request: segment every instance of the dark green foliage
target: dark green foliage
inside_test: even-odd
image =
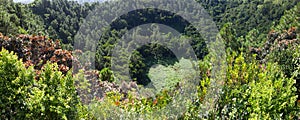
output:
[[[29,5],[34,14],[38,15],[42,18],[45,25],[45,28],[48,32],[49,36],[53,39],[61,39],[63,43],[68,44],[73,44],[73,39],[80,26],[80,24],[84,18],[88,15],[88,11],[92,9],[92,5],[86,4],[82,5],[74,1],[62,0],[37,0]]]
[[[253,29],[257,29],[259,31],[264,34],[266,34],[270,31],[270,27],[274,24],[278,24],[279,20],[284,13],[284,11],[290,9],[295,5],[296,5],[298,1],[296,0],[278,0],[277,2],[265,0],[196,0],[198,1],[206,8],[217,23],[217,24],[220,28],[226,23],[230,22],[234,23],[233,27],[237,32],[237,36],[245,36],[248,32],[249,31]]]
[[[112,56],[113,49],[118,42],[121,42],[120,39],[130,29],[147,23],[151,23],[164,24],[172,28],[183,35],[193,39],[190,41],[178,40],[170,41],[169,44],[176,43],[184,43],[176,46],[168,45],[173,47],[173,49],[185,49],[185,44],[190,42],[195,52],[196,56],[200,59],[204,57],[207,53],[206,45],[202,37],[195,30],[188,22],[181,17],[170,12],[157,9],[144,9],[142,10],[131,11],[127,14],[121,16],[112,23],[110,29],[104,33],[99,42],[96,54],[96,68],[100,70],[104,68],[108,68],[111,67],[110,61]],[[130,64],[131,76],[133,80],[137,80],[139,84],[147,85],[151,81],[147,76],[150,67],[156,64],[171,64],[175,62],[176,58],[174,54],[169,49],[158,44],[149,44],[142,46],[138,46],[136,51],[132,54]],[[159,26],[152,24],[150,28],[146,28],[146,29],[138,27],[136,31],[134,31],[132,37],[134,36],[136,40],[134,41],[139,42],[149,40],[159,39],[163,40],[165,36],[168,39],[173,39],[171,33],[159,33],[162,32],[166,32],[159,29],[166,29]],[[88,42],[88,38],[84,38],[87,40],[82,46],[90,46]],[[133,41],[129,43],[128,42],[128,46],[134,46],[135,43]],[[190,52],[182,53],[180,54],[185,54],[185,56],[191,56]],[[123,66],[118,66],[118,69],[124,69]],[[110,8],[112,9],[121,10],[118,8]],[[123,54],[118,56],[122,56],[128,53],[122,53]],[[102,21],[94,21],[97,22],[104,22]],[[159,15],[161,17],[156,17]]]
[[[286,11],[284,15],[280,20],[279,24],[273,27],[275,28],[272,28],[279,32],[284,31],[282,30],[286,30],[292,27],[296,27],[299,33],[300,29],[300,21],[299,23],[300,17],[299,19],[300,13],[300,3],[298,3],[298,4],[294,6],[291,10]]]
[[[289,9],[297,2],[292,0],[288,2],[286,1],[281,1],[284,6],[280,6],[277,2],[263,1],[251,1],[253,2],[245,1],[244,2],[238,1],[199,1],[209,12],[216,21],[218,26],[224,26],[222,30],[221,29],[221,34],[227,44],[227,48],[228,47],[235,51],[244,50],[251,46],[257,46],[261,45],[261,40],[267,35],[265,35],[269,30],[269,28],[273,25],[272,22],[278,23],[278,21],[283,14],[284,10]],[[111,25],[110,32],[106,33],[100,40],[98,46],[97,52],[96,59],[96,68],[100,70],[107,67],[111,67],[110,62],[112,50],[114,46],[117,42],[120,37],[128,30],[139,25],[146,23],[161,23],[169,25],[178,31],[184,34],[193,38],[191,42],[192,46],[195,51],[197,55],[198,59],[202,59],[207,53],[206,46],[203,39],[202,40],[201,35],[193,34],[193,28],[189,28],[189,23],[177,16],[167,12],[155,9],[147,9],[141,10],[133,11],[116,19]],[[142,68],[138,68],[141,72],[135,72],[138,70],[132,70],[133,74],[132,75],[133,79],[137,78],[140,80],[147,77],[142,72],[148,72],[147,67]],[[143,47],[145,51],[151,51],[152,53],[148,54],[144,52],[139,51],[139,54],[143,56],[151,56],[151,54],[156,52],[150,47]],[[93,46],[88,44],[88,38],[85,38],[87,43],[83,43],[82,46]],[[135,65],[136,63],[132,63],[132,66],[145,66],[143,65]],[[235,24],[224,24],[228,22],[231,22]],[[247,36],[246,33],[251,30],[252,30]],[[167,52],[161,55],[169,55]],[[172,24],[175,20],[177,24]],[[162,17],[153,17],[158,15]],[[142,58],[148,61],[150,59]],[[116,7],[116,11],[120,10]],[[238,38],[238,36],[246,36]],[[159,49],[160,51],[164,51],[163,49]],[[146,66],[152,64],[145,64]],[[248,8],[245,11],[244,8]],[[273,9],[275,8],[281,8],[279,9]],[[257,34],[262,33],[264,34]],[[148,80],[144,79],[146,81]]]
[[[35,33],[42,31],[47,34],[53,39],[62,39],[63,43],[68,44],[73,44],[73,39],[81,24],[83,19],[87,16],[90,11],[101,3],[92,3],[80,4],[74,1],[60,0],[37,0],[29,5],[17,4],[7,0],[2,0],[3,5],[0,9],[4,9],[1,12],[3,19],[1,27],[2,28],[1,32],[5,33],[24,33],[24,31],[28,31],[30,33]],[[262,33],[266,34],[271,26],[279,23],[279,21],[285,10],[290,9],[297,3],[297,0],[290,0],[284,1],[280,0],[275,2],[265,0],[247,1],[240,1],[236,0],[230,1],[226,1],[198,0],[210,14],[216,22],[220,29],[225,24],[229,22],[236,23],[232,25],[237,32],[237,36],[245,36],[249,30],[255,29]],[[139,24],[139,22],[134,21],[134,24],[129,21],[124,22],[117,22],[113,25],[120,27],[125,25],[129,25]],[[151,20],[149,16],[145,19],[144,19],[146,14],[142,14],[143,17],[136,16],[127,16],[134,20],[138,20],[134,18],[142,19],[145,22]],[[172,24],[174,16],[170,20],[167,16],[163,21],[173,25],[180,25],[178,24]],[[184,27],[176,26],[174,27],[181,29]],[[150,10],[148,13],[154,12]],[[45,26],[46,31],[43,30]]]
[[[112,73],[112,71],[107,68],[105,68],[101,70],[100,73],[100,80],[106,81],[113,82],[114,80]]]
[[[36,34],[39,32],[44,32],[44,28],[42,20],[36,15],[32,13],[28,6],[28,5],[21,4],[19,3],[15,3],[10,0],[0,0],[0,32],[1,32],[5,35],[27,34]]]
[[[233,23],[232,25],[232,23],[227,23],[227,25],[226,23],[220,31],[221,37],[224,39],[225,45],[226,43],[225,47],[231,49],[233,51],[239,51],[239,50],[241,47],[241,42],[237,40],[239,39],[236,38],[236,33],[235,29],[232,28]]]

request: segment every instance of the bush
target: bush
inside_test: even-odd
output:
[[[258,64],[254,59],[251,63],[246,63],[244,58],[242,54],[240,55],[233,54],[228,58],[229,67],[227,73],[227,79],[225,87],[224,85],[223,93],[220,98],[218,104],[216,118],[229,119],[290,119],[296,116],[297,109],[295,105],[295,101],[297,100],[295,84],[295,79],[286,77],[279,67],[276,63]]]
[[[74,80],[70,71],[65,75],[57,69],[59,69],[57,64],[53,64],[47,63],[43,68],[41,73],[37,77],[32,66],[26,69],[21,60],[18,60],[17,56],[12,53],[14,52],[9,53],[7,50],[3,49],[0,53],[0,109],[1,114],[0,119],[78,119],[82,118],[87,119],[92,119],[92,116],[87,112],[87,108],[81,104],[75,90]]]
[[[23,118],[27,116],[28,109],[29,111],[29,106],[27,102],[32,93],[31,93],[35,75],[31,66],[29,69],[26,69],[22,62],[18,60],[18,58],[13,52],[9,53],[8,51],[3,49],[0,53],[0,96],[1,94],[0,101],[0,109],[1,114],[0,119],[25,119]]]
[[[51,64],[47,63],[44,67],[39,77],[38,86],[39,91],[35,91],[35,100],[33,100],[34,104],[36,105],[34,110],[35,114],[34,113],[34,118],[38,118],[43,119],[41,118],[50,119],[75,119],[77,116],[77,109],[76,109],[79,102],[74,85],[74,81],[70,72],[66,75],[62,75],[64,74],[57,69],[59,69],[57,64]]]

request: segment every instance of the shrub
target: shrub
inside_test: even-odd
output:
[[[44,66],[40,75],[36,77],[33,67],[26,68],[24,64],[18,58],[13,52],[9,53],[7,50],[3,49],[0,53],[0,110],[1,114],[0,119],[78,119],[82,118],[87,119],[92,119],[92,116],[88,112],[86,107],[81,104],[75,90],[74,80],[70,71],[65,75],[61,72],[60,72],[57,64],[52,64],[48,63]],[[36,80],[38,77],[38,81]]]
[[[234,54],[229,57],[228,61],[229,65],[227,73],[227,79],[226,84],[223,89],[223,93],[220,98],[218,104],[216,118],[229,119],[290,119],[294,117],[297,111],[295,104],[297,97],[295,93],[297,89],[294,87],[295,81],[293,78],[289,78],[284,75],[279,66],[275,63],[258,64],[254,59],[251,63],[246,63],[244,58],[242,54],[240,55]]]
[[[79,103],[78,99],[74,85],[74,81],[70,72],[66,75],[62,75],[64,74],[57,69],[59,69],[57,64],[48,64],[50,63],[46,64],[42,70],[38,83],[38,89],[41,91],[35,91],[36,95],[37,95],[39,100],[35,100],[34,104],[38,105],[37,109],[32,112],[37,112],[37,113],[33,115],[38,115],[34,118],[57,119],[75,119],[77,114],[77,112],[76,108],[78,103]]]
[[[18,60],[18,58],[13,52],[9,53],[7,50],[3,49],[0,53],[0,93],[1,97],[0,98],[0,109],[1,114],[0,119],[24,119],[26,116],[29,109],[27,102],[27,101],[32,93],[31,94],[32,87],[34,83],[34,79],[35,75],[31,66],[29,69],[26,69],[22,62]]]

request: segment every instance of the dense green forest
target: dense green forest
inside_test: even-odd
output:
[[[225,44],[226,59],[220,63],[226,63],[225,76],[215,76],[213,61],[216,61],[213,53],[209,53],[208,46],[202,36],[186,21],[181,17],[170,12],[158,9],[144,9],[130,12],[116,19],[105,32],[101,37],[98,33],[103,29],[93,25],[101,24],[105,21],[96,21],[85,23],[85,18],[98,7],[113,11],[100,11],[107,16],[121,12],[122,8],[105,6],[106,2],[79,3],[75,1],[63,0],[37,0],[28,4],[16,3],[11,0],[0,0],[0,102],[0,119],[127,119],[133,117],[144,117],[144,119],[300,119],[300,48],[299,44],[300,32],[300,5],[299,0],[195,0],[202,5],[215,22],[220,32],[220,38]],[[164,110],[170,104],[176,105],[176,96],[181,95],[181,91],[185,86],[180,81],[193,78],[194,71],[183,69],[194,64],[199,68],[196,79],[197,80],[195,97],[188,103],[184,105],[185,111],[175,116],[161,115],[155,116],[156,111]],[[130,57],[125,52],[121,52],[119,62],[126,63],[129,57],[129,65],[112,66],[113,56],[112,51],[120,38],[128,32],[133,34],[128,36],[137,39],[129,42],[129,46],[134,46],[138,48]],[[161,28],[154,24],[147,28],[137,27],[146,23],[157,23],[166,25],[171,27],[186,37],[191,39],[190,43],[191,47],[183,53],[185,56],[178,60],[171,50],[181,51],[186,47],[183,38],[172,38],[172,33],[160,33]],[[224,79],[220,93],[213,107],[204,113],[202,108],[209,93],[211,82],[220,78]],[[170,39],[179,46],[153,44],[137,46],[133,43],[154,38],[159,40]],[[124,74],[127,66],[130,71],[130,78],[117,76],[112,69],[119,69],[124,71],[119,74]],[[91,51],[87,51],[96,46],[95,63],[82,63],[90,59]],[[84,32],[91,32],[86,37],[83,33],[78,32],[84,23],[89,25]],[[192,49],[198,61],[188,61]],[[95,37],[99,38],[98,44],[94,44],[91,39]],[[114,2],[121,6],[129,6],[124,2]],[[74,42],[80,45],[74,49]],[[151,86],[155,88],[155,95],[152,91]],[[128,51],[130,47],[120,50]],[[124,116],[125,111],[130,116]],[[89,66],[96,66],[91,70]],[[124,80],[119,84],[119,79]],[[145,96],[139,93],[147,93]],[[116,107],[122,110],[113,109]],[[129,31],[136,27],[133,31]]]

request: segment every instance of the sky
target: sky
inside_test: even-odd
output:
[[[105,1],[103,0],[75,0],[73,1],[78,1],[79,3],[90,2],[101,1]],[[33,2],[35,0],[13,0],[14,2],[27,3]]]
[[[28,3],[35,1],[33,0],[12,0],[15,2]]]

